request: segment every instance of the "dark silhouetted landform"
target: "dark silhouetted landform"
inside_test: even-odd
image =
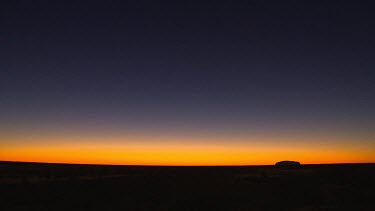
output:
[[[200,167],[156,166],[123,166],[101,165],[55,164],[7,162],[0,162],[0,210],[39,210],[141,210],[292,210],[375,210],[375,202],[373,198],[375,194],[375,164],[340,164],[318,165],[301,165],[297,168],[280,168],[274,165],[266,166],[205,166]]]
[[[299,167],[301,166],[300,162],[295,161],[291,161],[287,160],[285,161],[281,161],[276,163],[275,165],[279,167]]]

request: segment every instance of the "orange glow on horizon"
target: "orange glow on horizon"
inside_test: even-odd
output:
[[[237,138],[227,138],[215,139],[191,137],[175,141],[176,137],[105,137],[88,138],[74,137],[55,138],[39,136],[15,137],[8,137],[8,142],[0,147],[0,160],[16,161],[60,163],[95,164],[143,165],[182,165],[189,166],[194,165],[198,166],[207,165],[271,165],[281,160],[296,160],[303,164],[326,163],[367,163],[375,161],[375,148],[366,146],[358,147],[343,144],[339,145],[335,142],[323,144],[319,142],[315,144],[309,141],[298,141],[289,138],[290,142],[286,142],[283,138],[257,138],[256,140]]]

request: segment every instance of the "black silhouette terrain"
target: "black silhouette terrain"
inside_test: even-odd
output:
[[[300,167],[301,164],[299,162],[295,161],[282,161],[278,162],[274,165],[281,167]]]
[[[131,166],[87,165],[54,164],[0,162],[0,210],[6,211],[11,210],[146,210],[375,210],[375,164],[306,165],[302,165],[298,168],[280,168],[276,166],[206,167],[177,167]]]

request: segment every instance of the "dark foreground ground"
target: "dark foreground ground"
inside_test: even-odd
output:
[[[23,163],[0,162],[0,210],[4,211],[11,210],[164,210],[375,210],[375,164],[306,165],[297,168],[283,168],[272,166],[216,167],[161,167],[127,166],[82,165]]]

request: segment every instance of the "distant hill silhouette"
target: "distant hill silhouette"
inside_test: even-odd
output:
[[[295,161],[291,161],[285,160],[287,161],[281,161],[276,163],[275,165],[281,167],[299,167],[301,164],[299,162]]]

